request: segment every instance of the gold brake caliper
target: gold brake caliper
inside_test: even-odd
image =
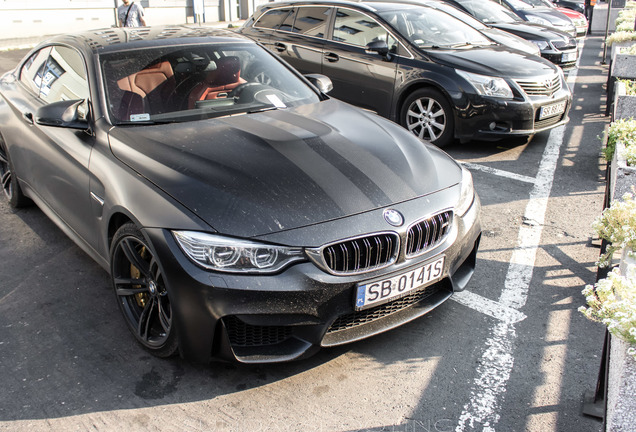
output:
[[[148,293],[141,292],[134,295],[136,301],[139,307],[144,308],[147,302],[148,298]],[[132,278],[137,279],[141,279],[141,273],[139,269],[131,263],[130,266],[130,273]],[[146,248],[143,246],[140,252],[140,257],[146,259]],[[133,285],[133,288],[137,289],[143,287],[140,285]]]

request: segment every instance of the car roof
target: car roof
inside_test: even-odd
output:
[[[220,43],[241,41],[247,43],[254,43],[246,37],[230,30],[199,26],[172,25],[170,26],[159,26],[128,28],[109,28],[59,35],[47,40],[41,44],[57,43],[66,44],[95,53],[102,53],[122,51],[139,48],[216,42]]]
[[[366,10],[376,12],[376,11],[393,10],[405,7],[415,7],[426,6],[425,4],[407,0],[400,1],[400,0],[391,1],[383,0],[289,0],[285,1],[281,1],[266,3],[261,6],[262,10],[268,10],[282,6],[309,5],[347,6]]]

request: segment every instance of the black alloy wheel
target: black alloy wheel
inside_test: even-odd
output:
[[[406,99],[403,105],[401,117],[401,124],[405,127],[422,141],[431,143],[439,147],[444,147],[450,143],[454,134],[454,123],[452,110],[450,105],[442,94],[437,90],[430,88],[423,88],[415,91]]]
[[[23,193],[17,181],[14,170],[4,143],[0,140],[0,180],[2,187],[3,194],[7,199],[11,207],[18,208],[28,205],[29,200]]]
[[[127,324],[139,343],[149,352],[158,357],[166,358],[173,355],[177,352],[178,345],[169,295],[165,285],[160,265],[156,259],[141,232],[133,223],[126,223],[119,228],[114,237],[111,248],[111,275],[118,304]]]

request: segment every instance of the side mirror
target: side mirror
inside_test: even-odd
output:
[[[376,40],[378,41],[373,41],[368,44],[365,49],[368,52],[374,52],[378,54],[384,58],[390,61],[390,51],[386,41],[380,40]]]
[[[88,129],[88,122],[84,116],[80,116],[80,108],[85,100],[66,100],[52,103],[41,107],[35,112],[35,122],[40,125],[57,127],[61,127],[77,129]]]
[[[333,85],[331,80],[327,76],[320,74],[308,74],[304,76],[310,81],[310,83],[313,85],[322,93],[327,94],[333,89]]]

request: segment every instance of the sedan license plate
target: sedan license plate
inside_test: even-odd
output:
[[[563,53],[562,56],[562,62],[569,62],[576,61],[577,57],[577,51],[573,51],[575,52],[565,53]]]
[[[395,298],[404,296],[407,293],[441,279],[443,273],[445,257],[443,255],[434,261],[429,262],[413,270],[382,280],[371,282],[358,286],[356,296],[355,310],[360,310],[383,303]]]
[[[565,110],[566,104],[566,100],[558,103],[541,107],[540,111],[539,120],[556,115],[563,113]]]

